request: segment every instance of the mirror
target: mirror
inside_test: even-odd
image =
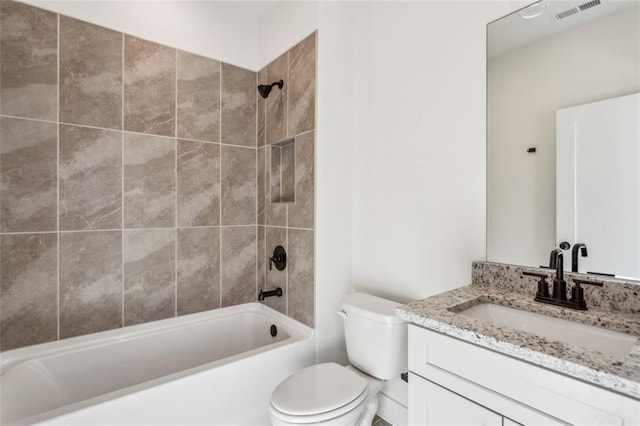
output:
[[[549,252],[563,242],[588,244],[588,256],[580,259],[579,272],[595,272],[612,274],[624,278],[640,279],[640,135],[640,2],[634,1],[593,0],[589,1],[542,0],[489,24],[487,33],[487,261],[532,266],[548,265]],[[617,114],[611,105],[621,103],[625,121],[620,125],[606,114]],[[571,270],[571,262],[565,260],[565,269]],[[561,136],[570,143],[556,142]],[[570,252],[565,252],[565,259],[570,259]],[[576,110],[584,116],[576,118]]]

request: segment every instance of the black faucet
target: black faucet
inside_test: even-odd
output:
[[[549,267],[553,269],[554,267],[556,270],[556,277],[553,282],[552,298],[558,300],[563,301],[567,301],[566,290],[566,282],[564,279],[564,268],[563,253],[562,249],[556,248],[552,250],[550,256],[550,260]]]
[[[563,249],[556,248],[551,251],[549,263],[549,269],[556,269],[556,275],[553,281],[552,295],[549,297],[548,286],[546,280],[548,276],[544,273],[537,273],[524,271],[522,274],[526,276],[533,276],[539,278],[538,285],[538,290],[534,299],[536,301],[574,309],[583,310],[587,309],[583,290],[580,286],[585,284],[597,286],[603,286],[603,283],[595,280],[583,280],[576,277],[572,278],[574,285],[571,292],[572,296],[570,301],[567,298],[567,284],[564,278],[564,272]],[[586,251],[584,244],[576,244],[573,251],[575,260],[579,251],[581,247]]]
[[[277,287],[277,288],[273,290],[267,291],[260,290],[258,297],[258,301],[262,301],[266,299],[264,298],[276,296],[278,297],[282,297],[283,293],[281,287]]]
[[[586,244],[582,243],[577,243],[573,245],[572,252],[572,272],[579,272],[578,269],[578,261],[579,257],[578,252],[580,251],[581,256],[583,257],[587,257],[588,255],[587,248]]]

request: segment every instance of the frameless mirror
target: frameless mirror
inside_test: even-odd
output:
[[[489,24],[487,30],[487,260],[535,267],[548,264],[549,252],[563,242],[587,244],[588,256],[580,259],[580,271],[613,274],[619,277],[640,279],[640,5],[638,1],[593,0],[589,1],[542,0]],[[565,267],[570,270],[571,262],[565,261]]]

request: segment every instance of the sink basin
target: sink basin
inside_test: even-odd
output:
[[[490,303],[482,303],[460,312],[460,314],[497,325],[503,326],[538,335],[542,337],[585,348],[616,357],[622,357],[629,354],[631,350],[638,340],[636,337],[630,335],[593,326],[583,324],[563,319],[555,318]]]

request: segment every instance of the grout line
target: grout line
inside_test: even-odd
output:
[[[178,300],[178,123],[178,50],[174,48],[174,68],[175,72],[174,87],[174,133],[175,137],[174,142],[174,317],[178,316],[177,308]]]
[[[211,144],[248,149],[257,149],[257,147],[231,144],[202,140],[172,136],[161,135],[149,133],[129,131],[113,128],[106,128],[81,124],[54,121],[30,118],[28,117],[15,116],[11,115],[0,114],[0,117],[24,120],[38,122],[53,124],[57,124],[73,126],[93,129],[107,131],[118,131],[126,134],[150,136],[161,138],[174,139]]]
[[[290,250],[291,246],[289,243],[289,205],[285,204],[285,228],[287,249],[288,253],[287,260],[288,268],[286,268],[285,281],[286,290],[285,311],[287,316],[289,316],[289,282],[290,258]],[[287,69],[286,73],[287,77],[287,92],[285,108],[286,116],[286,135],[289,136],[289,117],[288,113],[289,111],[290,79],[290,54],[291,48],[287,52]],[[295,193],[295,175],[294,177],[294,195]],[[282,160],[280,164],[282,170]],[[282,174],[281,176],[281,186],[282,184]],[[294,155],[295,153],[295,144],[294,146]],[[295,162],[295,155],[294,160]],[[294,171],[295,173],[295,166]]]
[[[56,105],[57,109],[56,114],[57,121],[56,126],[57,159],[56,164],[56,183],[57,187],[56,220],[57,260],[56,271],[57,293],[56,297],[57,301],[57,338],[59,341],[61,335],[60,324],[60,233],[59,235],[60,227],[60,127],[59,123],[60,119],[60,15],[56,14],[57,24],[57,60],[56,71],[57,75],[56,98]]]
[[[278,150],[279,158],[279,166],[278,170],[279,174],[279,201],[282,202],[283,190],[283,148],[279,146]]]
[[[259,204],[258,200],[260,175],[259,174],[259,123],[258,119],[259,115],[259,95],[256,90],[255,95],[256,114],[255,115],[255,144],[256,148],[255,157],[255,168],[256,172],[255,187],[255,211],[256,233],[256,260],[255,264],[256,272],[256,286],[255,297],[257,297],[259,291],[260,275],[260,270],[259,266],[260,260],[260,239],[258,213],[258,208]],[[256,88],[259,84],[259,72],[257,70],[255,84]]]
[[[222,255],[223,251],[222,224],[222,125],[223,127],[222,118],[222,111],[223,107],[222,102],[222,81],[223,77],[222,62],[219,60],[219,137],[218,154],[219,168],[218,172],[219,186],[219,217],[218,221],[220,228],[218,233],[219,241],[219,257],[218,261],[219,279],[219,307],[223,307],[222,276]]]
[[[301,148],[300,145],[300,141],[296,146],[296,139],[300,137],[296,135],[297,136],[293,136],[294,141],[293,146],[293,158],[294,156],[293,163],[293,171],[294,175],[293,184],[293,203],[297,202],[296,201],[297,187],[298,187],[297,174],[298,167],[297,166],[297,153],[298,149],[296,149],[296,147]],[[287,215],[287,227],[289,224],[289,220]],[[287,206],[287,210],[288,212],[288,208]]]
[[[124,220],[124,200],[125,192],[124,183],[125,179],[124,172],[124,156],[125,154],[124,135],[125,95],[125,37],[123,33],[121,39],[122,55],[122,59],[121,63],[122,67],[121,82],[121,125],[120,123],[121,131],[121,229],[122,227],[121,236],[121,327],[125,327],[125,274],[124,270],[125,262],[125,243]]]
[[[0,235],[28,235],[51,234],[69,234],[76,233],[99,232],[130,231],[164,230],[169,230],[175,227],[151,227],[149,228],[118,228],[96,229],[72,230],[50,231],[27,231],[5,232],[0,232]],[[229,228],[250,227],[256,224],[248,224],[250,225],[241,224],[237,225],[215,225],[193,226],[181,226],[177,229],[190,229]],[[309,230],[313,230],[313,228],[292,228],[290,229]],[[286,228],[283,226],[267,226],[273,228]]]

